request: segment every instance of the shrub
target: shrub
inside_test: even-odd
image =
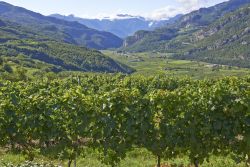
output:
[[[11,73],[13,73],[13,70],[11,66],[7,64],[4,64],[3,68],[6,72]]]

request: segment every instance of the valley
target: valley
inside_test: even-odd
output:
[[[136,70],[132,75],[143,75],[147,76],[156,75],[164,75],[167,77],[190,77],[196,79],[213,78],[217,78],[229,76],[246,76],[250,74],[250,69],[246,68],[242,68],[233,66],[228,66],[216,64],[211,64],[203,62],[198,61],[186,60],[180,60],[172,59],[171,53],[153,53],[149,52],[139,53],[118,53],[115,51],[101,51],[106,55],[112,58],[117,61],[122,63]]]
[[[0,2],[0,167],[152,167],[250,167],[250,161],[250,0],[216,0],[212,1],[194,0],[157,0],[146,3],[129,0],[125,3],[112,0],[108,1],[91,1],[87,3],[79,0],[54,2],[49,0],[28,1],[6,0]]]

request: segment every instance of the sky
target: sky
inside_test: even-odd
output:
[[[147,18],[156,20],[169,18],[181,13],[184,14],[200,8],[211,6],[225,1],[227,0],[2,0],[8,3],[26,8],[33,11],[46,15],[52,14],[56,13],[66,15],[72,14],[79,17],[86,18],[98,18],[109,17],[114,18],[118,14],[126,14],[138,16],[142,16]]]

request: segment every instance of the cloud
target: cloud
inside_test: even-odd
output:
[[[197,5],[199,2],[199,0],[176,0],[177,2],[183,4],[184,6]]]
[[[150,15],[149,18],[151,19],[158,20],[163,19],[167,19],[175,16],[181,13],[183,13],[183,9],[184,10],[182,7],[166,6],[166,7],[154,10]]]
[[[207,7],[213,5],[215,5],[210,3],[212,1],[206,0],[175,0],[177,4],[178,5],[172,6],[166,6],[162,8],[154,10],[148,17],[155,20],[166,19],[176,16],[178,14],[186,14],[190,12],[198,9],[202,7]],[[227,0],[220,0],[221,2]]]
[[[186,14],[198,9],[202,7],[208,7],[216,4],[222,2],[227,1],[229,0],[173,0],[171,1],[175,1],[174,5],[168,5],[164,7],[154,10],[150,13],[128,13],[130,14],[136,17],[137,17],[140,15],[145,18],[151,20],[157,20],[168,19],[175,16],[179,14]],[[127,14],[122,9],[118,9],[115,11],[110,11],[110,13],[98,13],[95,15],[83,15],[80,17],[85,18],[95,18],[99,19],[108,18],[112,20],[113,19],[118,19],[116,18],[122,19],[116,14],[122,13]],[[123,18],[127,18],[125,17],[121,17]]]

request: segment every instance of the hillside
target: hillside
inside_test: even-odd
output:
[[[10,58],[15,58],[15,61],[21,61],[19,64],[24,60],[34,61],[34,60],[45,63],[47,67],[48,65],[54,67],[54,71],[70,70],[77,71],[83,71],[106,72],[117,72],[130,73],[134,70],[126,66],[116,62],[110,58],[102,54],[101,52],[70,44],[57,41],[45,36],[35,33],[32,28],[30,29],[27,28],[3,19],[0,19],[0,42],[1,40],[0,49],[1,57]],[[29,66],[33,66],[30,63]]]
[[[245,5],[250,3],[250,0],[230,0],[230,1],[219,4],[212,7],[206,8],[202,8],[198,10],[183,16],[178,20],[174,23],[161,28],[157,29],[153,31],[137,31],[134,35],[129,37],[124,41],[123,46],[123,50],[131,52],[156,51],[167,52],[173,52],[170,48],[174,48],[179,45],[175,45],[176,41],[180,41],[184,38],[185,39],[194,33],[214,23],[218,19],[224,16],[229,13],[234,11]]]
[[[176,15],[178,16],[169,19],[163,20],[157,20],[147,19],[143,17],[137,16],[133,16],[125,14],[119,14],[114,18],[93,19],[76,17],[73,15],[65,16],[58,14],[54,14],[49,16],[54,17],[59,19],[63,19],[69,21],[76,21],[91,28],[96,29],[101,31],[105,31],[110,32],[122,38],[124,38],[134,33],[139,30],[152,30],[158,27],[164,26],[164,25],[172,23],[176,20],[182,16],[180,15]]]
[[[209,26],[193,34],[189,37],[184,40],[190,44],[186,45],[180,44],[177,53],[174,57],[180,59],[192,59],[205,61],[213,63],[225,64],[229,65],[233,65],[250,68],[250,5],[247,6],[225,16]]]
[[[6,19],[24,26],[28,27],[34,31],[43,35],[49,36],[56,40],[87,47],[92,48],[99,49],[116,48],[122,46],[122,39],[108,32],[100,31],[93,29],[87,27],[77,22],[71,22],[41,15],[41,14],[30,11],[23,8],[17,7],[10,4],[4,2],[0,2],[0,17]]]

